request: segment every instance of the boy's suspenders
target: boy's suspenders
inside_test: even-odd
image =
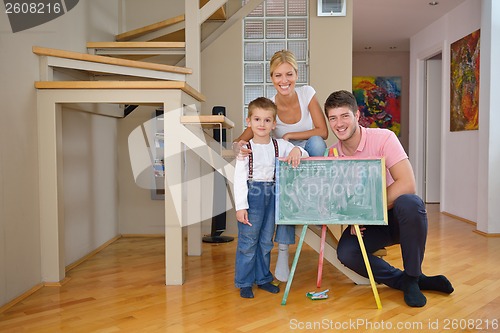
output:
[[[248,180],[252,180],[253,178],[253,153],[251,152],[249,154],[249,169]],[[279,151],[277,141],[276,139],[272,138],[273,146],[274,144],[275,153],[275,157],[279,157]],[[247,147],[251,150],[251,146],[250,142],[248,142]],[[273,180],[275,180],[275,172],[274,170],[274,175]]]

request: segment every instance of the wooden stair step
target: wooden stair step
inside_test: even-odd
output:
[[[115,40],[119,42],[130,41],[146,35],[154,33],[167,28],[173,28],[177,24],[178,29],[146,40],[151,41],[185,41],[185,34],[184,29],[185,15],[183,14],[171,18],[148,25],[119,34],[115,36]],[[222,21],[227,19],[224,7],[222,6],[210,16],[208,20],[218,21]],[[211,0],[200,0],[200,8],[201,8]]]
[[[209,20],[226,20],[227,18],[225,10],[223,6],[222,6],[209,17]],[[200,8],[201,8],[211,0],[200,0]]]
[[[121,66],[152,70],[182,74],[192,74],[192,70],[188,68],[169,65],[152,63],[147,62],[124,59],[89,54],[55,49],[33,46],[33,53],[34,53],[40,56],[47,56],[63,58],[98,63]]]
[[[94,54],[99,55],[113,56],[136,60],[143,60],[149,56],[170,55],[179,56],[177,55],[185,56],[185,42],[87,42],[87,49],[93,50]]]
[[[118,41],[129,41],[150,33],[155,32],[160,30],[174,25],[175,24],[180,23],[185,21],[185,15],[180,15],[175,17],[155,23],[139,28],[126,32],[116,35],[115,40]]]
[[[35,81],[35,89],[179,89],[183,91],[199,101],[204,102],[206,98],[205,96],[190,86],[186,82],[178,81]]]
[[[185,48],[185,42],[87,42],[87,48],[111,48],[109,49],[117,48],[121,48],[142,49],[140,48],[149,49],[174,49]]]
[[[204,128],[217,128],[220,126],[225,129],[230,129],[234,127],[234,123],[229,119],[223,115],[191,115],[187,116],[181,116],[181,123],[186,124],[196,124],[201,126]]]

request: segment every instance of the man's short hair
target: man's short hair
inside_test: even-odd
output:
[[[340,90],[332,93],[330,95],[325,102],[324,107],[324,111],[327,118],[328,118],[328,111],[333,108],[344,107],[348,107],[354,114],[358,109],[358,107],[355,96],[351,92],[344,90]]]

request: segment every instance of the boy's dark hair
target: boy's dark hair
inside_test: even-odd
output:
[[[348,107],[354,114],[358,109],[358,107],[355,96],[351,92],[344,90],[340,90],[332,93],[330,95],[325,102],[324,107],[324,111],[327,118],[328,118],[328,111],[333,108],[342,107]]]
[[[273,112],[273,120],[276,120],[277,111],[277,107],[275,103],[271,100],[265,97],[258,97],[250,102],[248,106],[248,113],[247,117],[250,118],[253,112],[253,110],[258,109],[256,108],[261,109],[268,110]]]

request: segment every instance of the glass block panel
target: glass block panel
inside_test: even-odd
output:
[[[298,63],[298,74],[297,83],[307,83],[308,81],[308,66],[304,63]]]
[[[286,20],[284,19],[268,19],[270,20],[266,20],[266,38],[269,39],[284,39],[286,36],[286,31],[285,33],[286,28],[285,24]]]
[[[270,85],[266,86],[266,97],[269,98],[273,97],[277,93],[275,87],[273,85]]]
[[[265,3],[264,1],[266,10],[265,12],[266,16],[285,16],[285,0],[266,0]]]
[[[287,7],[287,14],[290,16],[307,16],[307,2],[303,0],[288,0]]]
[[[246,63],[244,66],[244,77],[245,83],[264,83],[264,64],[260,63]]]
[[[245,20],[244,23],[244,38],[249,39],[263,39],[264,37],[264,21],[262,20]]]
[[[291,40],[293,41],[288,41],[288,50],[292,51],[295,55],[297,61],[306,61],[307,59],[307,55],[308,51],[307,46],[307,40],[301,40],[299,41],[295,40]]]
[[[247,61],[263,61],[264,59],[264,43],[262,42],[245,42],[244,49],[244,60]]]
[[[290,38],[307,38],[307,20],[305,19],[289,19],[287,22],[288,28],[288,32],[287,37]]]
[[[247,105],[253,100],[259,97],[263,96],[264,90],[262,85],[257,86],[255,85],[246,85],[244,88],[244,103]]]
[[[266,42],[266,60],[268,61],[271,59],[275,52],[282,50],[286,48],[286,44],[285,40],[281,41],[278,41]]]
[[[244,108],[242,112],[243,118],[247,117],[248,109],[247,105],[256,98],[263,96],[270,98],[277,94],[269,74],[269,62],[274,53],[287,48],[294,53],[298,61],[298,75],[296,87],[308,84],[309,75],[307,62],[308,58],[308,16],[310,0],[265,0],[244,19],[244,62],[243,66],[244,72],[244,85],[243,89]],[[242,5],[246,5],[251,0],[241,0]]]
[[[243,119],[244,121],[244,128],[248,127],[247,126],[246,121],[247,116],[248,118],[248,107],[244,107]]]

